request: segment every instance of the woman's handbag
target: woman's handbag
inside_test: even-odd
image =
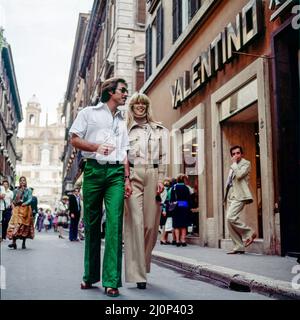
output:
[[[175,184],[174,188],[175,200],[174,202],[169,202],[168,211],[170,212],[174,211],[177,206],[178,201],[177,201],[176,186]]]
[[[62,216],[62,220],[63,228],[67,228],[68,226],[68,220],[67,216]]]
[[[168,211],[170,212],[174,211],[177,206],[177,201],[173,202],[170,202],[168,207]]]
[[[167,231],[172,231],[173,228],[172,223],[173,225],[172,217],[168,217],[166,221],[164,231],[169,232]]]

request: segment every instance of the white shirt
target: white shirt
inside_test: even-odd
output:
[[[69,133],[74,134],[87,141],[93,143],[103,144],[104,143],[113,144],[115,147],[114,151],[109,155],[103,155],[99,153],[82,151],[83,157],[93,159],[100,161],[109,161],[113,162],[118,161],[123,161],[125,158],[129,149],[129,142],[126,124],[120,110],[117,110],[114,116],[112,114],[107,104],[101,102],[96,106],[89,106],[81,110],[78,114],[70,129]]]
[[[5,198],[2,200],[0,200],[0,210],[5,210],[5,208],[9,208],[11,205],[13,198],[13,193],[9,188],[6,192],[4,186],[0,186],[0,194],[5,194]]]

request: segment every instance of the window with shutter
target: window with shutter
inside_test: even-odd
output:
[[[189,0],[189,22],[200,8],[201,6],[201,0]]]
[[[146,79],[148,79],[152,73],[152,30],[151,26],[148,26],[146,30]]]
[[[164,53],[163,46],[163,29],[164,25],[163,20],[164,22],[163,10],[162,6],[160,6],[157,11],[157,34],[156,53],[156,65],[158,65],[161,61],[163,57],[163,51]]]
[[[175,42],[182,32],[182,1],[180,0],[173,0],[173,43]]]
[[[145,0],[137,0],[137,23],[140,24],[145,24],[146,14],[146,5]]]

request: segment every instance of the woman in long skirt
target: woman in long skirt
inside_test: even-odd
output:
[[[12,207],[13,209],[12,217],[11,217],[7,231],[7,237],[13,242],[7,246],[15,249],[17,248],[16,239],[23,239],[22,249],[26,249],[25,243],[27,238],[34,239],[34,226],[32,212],[30,204],[32,199],[32,193],[31,189],[27,187],[27,183],[26,179],[23,175],[19,180],[19,186],[14,191]]]

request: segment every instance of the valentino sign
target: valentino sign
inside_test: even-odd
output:
[[[261,5],[261,0],[251,0],[243,8],[241,12],[237,14],[235,21],[228,24],[223,31],[219,33],[206,50],[201,53],[192,63],[190,71],[185,71],[183,75],[177,79],[171,89],[173,108],[177,108],[181,103],[195,92],[199,88],[207,82],[225,63],[230,61],[235,51],[239,51],[249,43],[260,32],[262,24]]]

